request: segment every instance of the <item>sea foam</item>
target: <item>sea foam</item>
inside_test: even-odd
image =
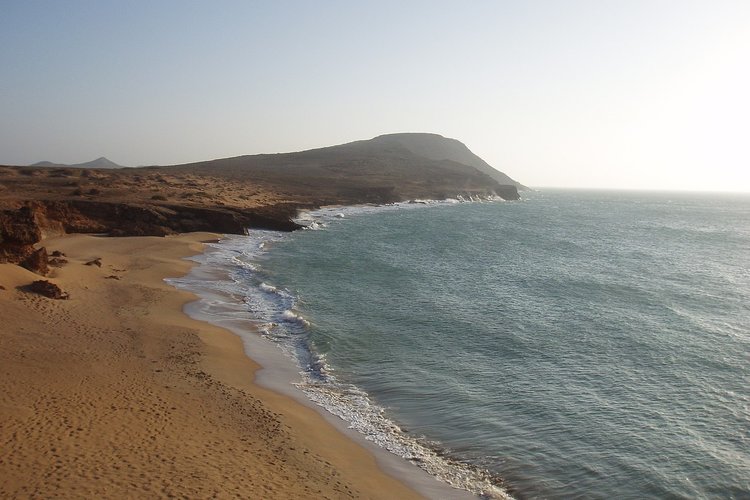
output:
[[[440,451],[439,445],[403,432],[388,416],[386,410],[374,402],[364,390],[337,380],[334,368],[327,364],[325,356],[318,353],[307,333],[311,323],[295,309],[298,300],[292,292],[271,283],[272,279],[264,274],[262,263],[268,250],[288,238],[291,234],[272,231],[249,231],[247,236],[227,236],[220,243],[210,244],[211,250],[196,258],[202,265],[196,275],[168,280],[174,285],[194,290],[215,291],[212,296],[213,308],[222,315],[250,322],[262,336],[274,342],[298,366],[301,379],[296,385],[310,400],[330,413],[346,421],[349,427],[364,435],[366,439],[420,467],[430,474],[453,486],[487,498],[510,498],[501,485],[500,479],[481,468],[452,459]],[[323,230],[335,221],[339,223],[350,217],[375,212],[448,205],[469,200],[453,200],[437,202],[421,199],[419,203],[404,203],[381,206],[368,205],[349,207],[332,207],[304,213],[295,221],[312,230]],[[205,279],[209,274],[214,279]]]

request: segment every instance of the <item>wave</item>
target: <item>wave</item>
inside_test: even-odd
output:
[[[309,327],[310,323],[301,315],[294,312],[290,310],[284,310],[281,314],[281,318],[285,321],[291,323],[296,323],[301,325],[305,327]]]
[[[301,382],[295,385],[301,389],[309,399],[330,413],[347,422],[349,427],[364,435],[366,439],[418,466],[430,474],[454,487],[466,490],[484,498],[499,499],[508,499],[512,498],[504,489],[500,478],[483,469],[452,458],[436,443],[431,443],[421,438],[415,438],[408,435],[394,422],[388,418],[385,409],[373,402],[367,393],[352,385],[338,383],[333,375],[329,375],[324,364],[322,376],[317,379],[308,376]]]
[[[225,320],[249,320],[262,336],[274,342],[299,368],[301,381],[295,384],[312,402],[347,422],[348,426],[364,435],[366,439],[420,467],[427,472],[454,487],[466,490],[482,497],[504,499],[511,498],[503,488],[501,479],[486,470],[453,458],[437,444],[406,434],[364,390],[336,379],[334,368],[327,364],[325,356],[318,353],[309,336],[311,324],[296,308],[299,299],[290,291],[271,283],[272,279],[264,274],[262,262],[267,252],[277,244],[292,236],[288,233],[251,230],[247,236],[229,236],[214,244],[208,244],[211,250],[194,259],[202,265],[187,277],[167,280],[175,286],[197,292],[205,306],[219,315],[218,324]],[[331,222],[370,212],[439,205],[448,205],[469,200],[458,199],[446,201],[420,200],[425,203],[404,203],[381,206],[333,207],[302,213],[296,221],[313,230],[325,229]]]
[[[470,195],[464,196],[460,195],[456,197],[437,200],[431,199],[416,199],[407,201],[391,203],[383,205],[379,204],[372,204],[324,207],[312,210],[302,210],[293,221],[309,230],[323,230],[333,223],[352,216],[357,216],[371,213],[398,210],[421,208],[428,206],[430,207],[449,206],[461,203],[505,202],[501,197],[494,195],[481,196],[477,195]]]

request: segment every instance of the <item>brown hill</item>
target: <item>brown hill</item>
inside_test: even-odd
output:
[[[449,160],[466,165],[471,166],[488,175],[502,185],[514,185],[519,190],[524,190],[528,188],[492,167],[481,158],[469,150],[467,146],[455,139],[446,138],[437,134],[421,133],[398,133],[379,136],[371,140],[374,144],[399,144],[418,156],[434,160]]]
[[[432,134],[395,134],[336,146],[293,153],[244,156],[181,165],[134,168],[17,167],[0,165],[0,261],[24,262],[31,257],[34,243],[43,235],[78,232],[123,235],[162,235],[178,232],[202,231],[241,233],[248,228],[295,230],[298,226],[291,219],[299,209],[336,204],[384,203],[420,198],[444,199],[449,197],[498,195],[506,199],[517,199],[520,184],[490,167],[459,142]]]
[[[255,182],[312,203],[323,198],[332,203],[390,202],[418,198],[442,199],[459,195],[472,195],[483,196],[496,194],[506,199],[517,199],[519,183],[491,167],[458,141],[434,134],[411,133],[379,136],[373,139],[293,153],[253,155],[199,162],[168,167],[171,171],[202,175],[210,175],[239,180],[251,177]]]

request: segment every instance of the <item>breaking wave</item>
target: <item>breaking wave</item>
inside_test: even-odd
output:
[[[408,434],[389,418],[385,409],[374,402],[366,392],[353,385],[339,381],[335,375],[335,368],[328,365],[325,356],[318,353],[308,334],[310,322],[294,308],[300,299],[291,291],[273,284],[273,278],[264,271],[263,262],[269,249],[293,235],[275,231],[253,230],[246,236],[227,236],[218,243],[207,244],[211,250],[191,259],[202,264],[187,276],[168,280],[172,285],[198,293],[209,317],[220,326],[226,319],[249,321],[262,336],[274,342],[299,368],[301,379],[296,385],[311,401],[347,422],[348,426],[364,435],[366,439],[411,462],[450,485],[486,498],[511,498],[503,488],[501,479],[481,468],[452,458],[439,444]],[[381,206],[332,207],[303,213],[295,221],[312,230],[322,230],[332,223],[342,221],[348,217],[375,212],[454,204],[465,200],[444,201],[420,200],[414,203],[403,203]]]

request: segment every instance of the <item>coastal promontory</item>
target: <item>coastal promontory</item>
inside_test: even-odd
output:
[[[509,200],[517,199],[522,185],[489,165],[457,140],[426,133],[391,134],[335,146],[290,153],[250,155],[177,165],[124,168],[104,158],[81,164],[67,165],[46,161],[30,166],[0,166],[0,262],[25,263],[34,270],[34,245],[44,237],[70,233],[99,233],[117,236],[160,236],[175,233],[206,231],[241,234],[249,227],[289,231],[299,227],[291,220],[299,209],[339,204],[390,203],[413,199],[478,198],[497,196]]]

